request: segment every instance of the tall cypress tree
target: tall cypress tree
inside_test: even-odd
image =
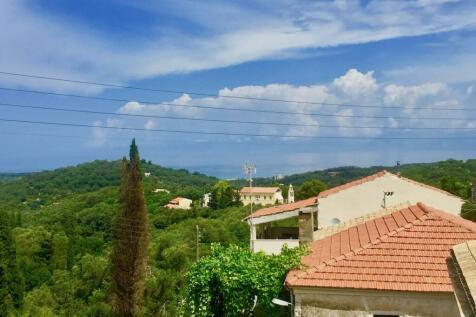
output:
[[[114,314],[118,317],[134,317],[138,315],[142,301],[144,288],[144,281],[146,272],[148,240],[148,217],[145,205],[139,154],[134,138],[130,147],[129,161],[124,157],[122,161],[121,171],[122,177],[119,195],[120,209],[116,219],[113,231],[114,242],[111,256],[112,264],[112,294]]]

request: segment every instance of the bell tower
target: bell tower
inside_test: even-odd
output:
[[[287,202],[289,203],[293,203],[295,202],[294,191],[292,184],[289,185],[288,193],[288,197]]]

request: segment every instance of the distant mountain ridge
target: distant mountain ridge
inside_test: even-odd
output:
[[[114,187],[118,185],[120,180],[119,161],[111,161],[98,160],[48,171],[28,173],[0,173],[0,205],[17,205],[25,202],[38,201],[38,204],[51,202],[68,195],[90,192],[109,187]],[[464,161],[450,159],[443,162],[404,164],[399,167],[381,166],[364,167],[348,166],[327,169],[289,175],[279,179],[271,177],[254,179],[254,185],[259,186],[285,184],[298,186],[307,180],[318,179],[332,187],[375,173],[384,169],[394,173],[400,172],[404,176],[426,184],[438,187],[465,198],[469,198],[472,180],[476,179],[476,160],[472,159]],[[194,199],[200,198],[205,192],[209,191],[218,178],[209,176],[196,172],[190,172],[184,169],[173,169],[154,164],[149,161],[143,161],[142,166],[143,172],[151,173],[149,177],[144,177],[146,190],[161,187]],[[232,180],[231,184],[238,188],[247,184],[246,179]]]

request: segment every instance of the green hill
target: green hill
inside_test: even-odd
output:
[[[119,184],[119,161],[95,161],[74,166],[61,168],[49,171],[25,174],[5,174],[3,179],[8,181],[0,182],[0,204],[6,204],[10,206],[15,206],[21,203],[26,204],[33,208],[49,204],[69,195],[94,191]],[[156,188],[165,188],[179,195],[197,199],[203,195],[218,179],[198,173],[191,173],[184,169],[179,170],[167,168],[144,161],[142,165],[143,171],[152,173],[150,177],[145,178],[145,189]]]
[[[0,183],[0,231],[7,226],[11,228],[13,243],[19,274],[12,282],[23,296],[14,298],[11,307],[12,315],[33,316],[112,316],[108,300],[109,288],[109,253],[111,248],[112,226],[118,207],[119,165],[117,161],[96,161],[76,166],[12,177],[7,181]],[[150,271],[147,277],[144,316],[178,315],[179,301],[184,292],[185,275],[190,265],[195,261],[197,249],[196,240],[197,224],[200,231],[199,253],[206,256],[212,243],[233,244],[248,244],[248,225],[240,220],[247,214],[248,209],[240,207],[212,211],[196,205],[190,210],[170,210],[161,206],[177,195],[198,199],[218,180],[198,173],[166,168],[147,162],[142,162],[142,170],[151,174],[144,178],[145,196],[149,214],[149,263]],[[155,188],[165,188],[171,192],[154,192]]]
[[[0,182],[0,228],[11,227],[15,259],[19,269],[17,278],[13,279],[15,288],[21,296],[14,297],[10,306],[15,315],[30,316],[111,316],[108,295],[110,284],[108,270],[111,245],[111,228],[118,208],[117,189],[119,182],[118,161],[95,161],[88,163],[49,171],[19,175],[10,174]],[[163,167],[144,161],[141,169],[152,174],[144,179],[146,204],[148,208],[150,241],[149,250],[149,272],[147,276],[143,316],[176,316],[180,314],[180,300],[185,290],[185,276],[188,269],[195,260],[197,248],[197,224],[200,231],[199,251],[202,256],[208,254],[211,243],[218,242],[225,244],[248,244],[249,232],[247,224],[241,220],[249,212],[248,208],[238,207],[216,210],[202,208],[196,203],[191,210],[169,210],[162,207],[170,198],[180,195],[197,200],[203,193],[208,192],[217,179],[206,175]],[[468,198],[471,181],[476,177],[476,160],[460,161],[448,160],[434,163],[401,165],[400,170],[404,176],[451,191]],[[396,173],[396,168],[376,166],[367,168],[343,167],[286,176],[278,183],[300,185],[307,180],[319,179],[330,187],[386,169]],[[277,184],[276,180],[269,178],[257,178],[255,184],[262,185]],[[171,193],[155,192],[155,188],[167,188]],[[244,184],[244,179],[234,182],[235,187]]]

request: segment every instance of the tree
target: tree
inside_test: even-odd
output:
[[[229,207],[241,205],[239,193],[225,181],[218,181],[214,186],[212,190],[209,205],[210,208],[215,209],[221,209]]]
[[[227,248],[217,245],[213,245],[210,255],[201,259],[192,266],[187,276],[187,297],[186,308],[191,316],[200,317],[225,317],[254,316],[280,316],[279,308],[272,305],[271,300],[275,297],[283,296],[283,283],[287,272],[291,269],[300,267],[301,258],[306,252],[306,247],[291,249],[285,247],[279,255],[266,255],[262,253],[253,253],[247,248],[238,247],[233,245]],[[255,297],[258,304],[254,307]]]
[[[139,152],[134,138],[130,147],[129,161],[124,157],[122,163],[122,174],[121,184],[119,192],[119,199],[120,209],[114,224],[113,241],[113,247],[111,255],[112,265],[112,290],[113,300],[112,305],[115,316],[122,317],[135,317],[139,313],[143,297],[144,283],[146,273],[148,240],[148,217],[145,205],[144,194],[140,164]]]
[[[320,192],[326,189],[327,187],[324,183],[319,180],[315,179],[311,180],[309,180],[304,182],[298,189],[296,194],[296,198],[299,200],[306,199],[308,198],[317,196]]]
[[[16,252],[12,237],[12,217],[8,214],[6,212],[0,211],[0,317],[7,314],[3,314],[13,308],[19,308],[22,302],[24,289],[23,277],[20,272],[16,258]]]
[[[466,219],[471,221],[476,222],[476,205],[475,203],[470,201],[467,201],[462,205],[461,210],[461,216]]]

